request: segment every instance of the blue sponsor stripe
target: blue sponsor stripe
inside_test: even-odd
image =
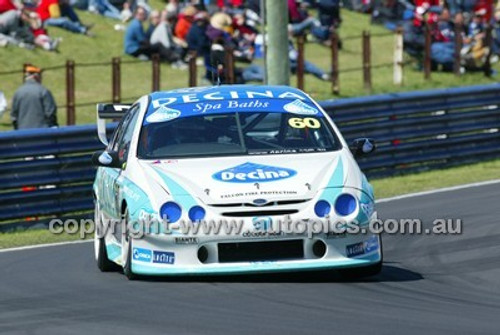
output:
[[[154,171],[158,174],[165,183],[174,201],[181,206],[184,211],[188,210],[193,206],[198,205],[197,201],[181,186],[171,178],[167,176],[167,175],[157,168],[153,167]]]

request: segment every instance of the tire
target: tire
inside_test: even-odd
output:
[[[123,264],[123,272],[126,277],[130,280],[134,280],[137,279],[137,275],[134,274],[132,270],[132,238],[129,237],[124,235],[123,234],[124,231],[122,231],[122,250],[128,250],[125,252],[127,252],[124,263]],[[128,207],[127,209],[126,207],[124,212],[123,217],[126,218],[125,225],[125,229],[128,222]]]
[[[132,272],[131,264],[132,252],[132,241],[130,238],[129,240],[127,252],[127,255],[126,260],[123,267],[123,272],[126,277],[130,280],[135,280],[137,279],[137,275]]]
[[[120,268],[117,264],[109,260],[107,253],[104,237],[100,237],[102,238],[98,238],[98,242],[97,259],[96,258],[97,265],[101,272],[109,272],[118,271]]]
[[[94,233],[94,241],[95,257],[97,266],[101,272],[108,272],[117,271],[121,268],[117,264],[109,260],[107,253],[106,245],[104,236],[100,237],[100,232],[99,228],[101,227],[100,216],[100,211],[96,202],[95,211],[95,216],[94,214],[96,231]]]

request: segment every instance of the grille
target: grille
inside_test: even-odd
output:
[[[293,214],[298,212],[298,210],[292,209],[288,209],[286,210],[267,210],[249,211],[245,211],[225,212],[221,213],[222,216],[231,217],[244,217],[265,216],[281,216]]]
[[[311,199],[299,199],[297,200],[287,200],[273,201],[262,205],[258,205],[251,203],[239,203],[217,204],[209,204],[208,206],[214,207],[218,207],[222,208],[227,207],[264,207],[277,206],[290,205],[308,202]]]
[[[253,242],[227,243],[218,243],[218,255],[220,263],[241,262],[264,261],[292,260],[297,259],[303,259],[304,255],[303,240],[289,240],[285,241],[275,241]]]

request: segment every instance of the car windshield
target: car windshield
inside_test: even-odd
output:
[[[138,147],[138,157],[142,159],[153,159],[242,155],[253,155],[299,153],[322,152],[331,151],[340,149],[340,143],[324,117],[320,116],[307,116],[288,113],[266,112],[250,112],[236,113],[207,114],[198,116],[182,117],[163,122],[148,123],[142,126]]]

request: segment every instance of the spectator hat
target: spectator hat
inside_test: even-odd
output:
[[[28,74],[39,74],[43,71],[40,68],[32,65],[27,65],[25,68],[25,73]]]
[[[224,30],[226,27],[231,26],[232,22],[232,21],[231,17],[227,14],[223,13],[215,13],[210,20],[210,24],[215,28],[220,30]]]

